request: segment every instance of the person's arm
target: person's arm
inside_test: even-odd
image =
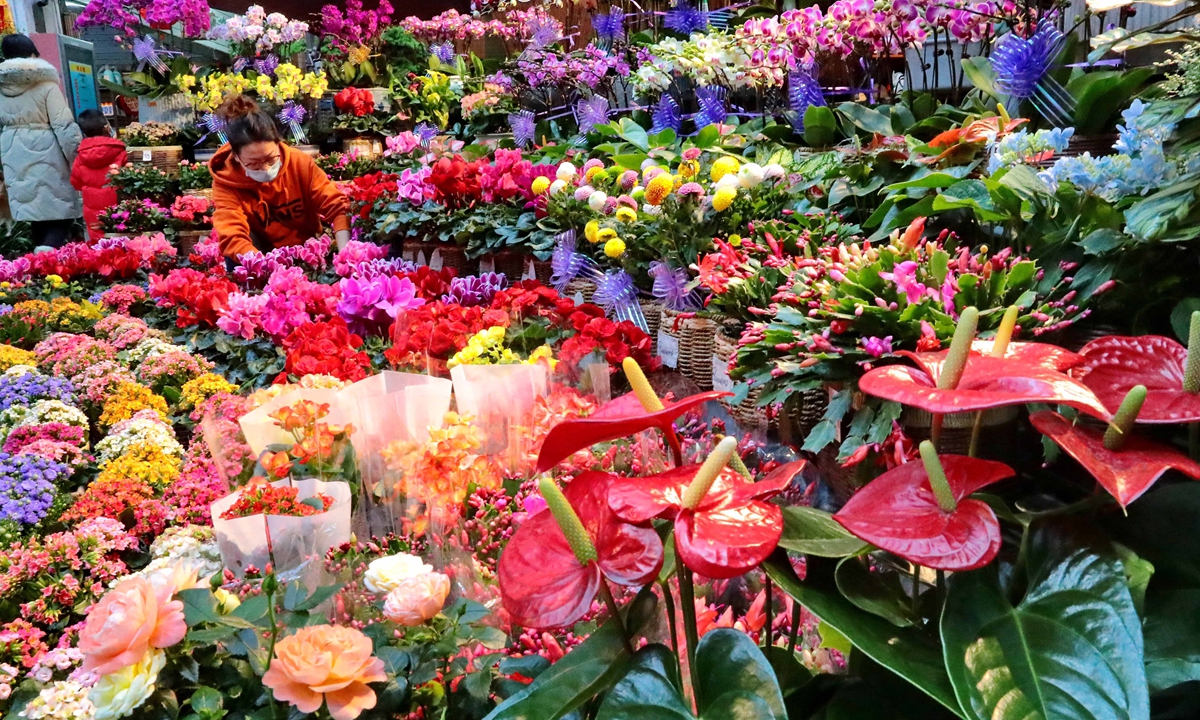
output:
[[[45,102],[47,115],[51,127],[68,163],[73,163],[82,139],[82,135],[59,87],[53,83],[46,83],[47,91]]]
[[[84,188],[81,170],[81,164],[78,159],[73,163],[70,178],[70,183],[76,190],[81,192]]]
[[[248,221],[239,198],[230,190],[214,182],[212,190],[214,209],[213,224],[218,234],[219,246],[224,257],[233,257],[256,249],[251,239]]]
[[[350,207],[349,199],[343,194],[318,165],[305,155],[309,169],[309,186],[312,190],[318,213],[323,221],[332,226],[338,248],[343,250],[350,238],[350,223],[348,215]]]

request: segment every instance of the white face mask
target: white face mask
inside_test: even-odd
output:
[[[263,183],[268,183],[273,181],[278,175],[282,166],[281,158],[273,165],[263,170],[253,170],[243,167],[245,174],[251,179]]]

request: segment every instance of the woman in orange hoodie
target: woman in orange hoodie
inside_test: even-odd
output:
[[[214,223],[223,255],[229,259],[254,250],[266,252],[278,247],[300,244],[321,233],[323,227],[333,229],[339,249],[349,241],[349,201],[309,156],[285,144],[272,117],[259,109],[254,101],[244,96],[235,96],[226,101],[217,112],[226,119],[228,143],[219,149],[209,163],[213,181]]]

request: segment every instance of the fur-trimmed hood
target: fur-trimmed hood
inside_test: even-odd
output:
[[[57,83],[59,78],[58,72],[55,67],[48,62],[40,58],[20,58],[6,60],[0,63],[0,93],[10,97],[16,96],[21,94],[31,87],[47,81]]]

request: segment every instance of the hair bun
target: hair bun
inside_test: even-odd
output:
[[[254,100],[243,94],[239,94],[230,97],[223,102],[216,112],[216,114],[227,122],[259,112],[259,106]]]

